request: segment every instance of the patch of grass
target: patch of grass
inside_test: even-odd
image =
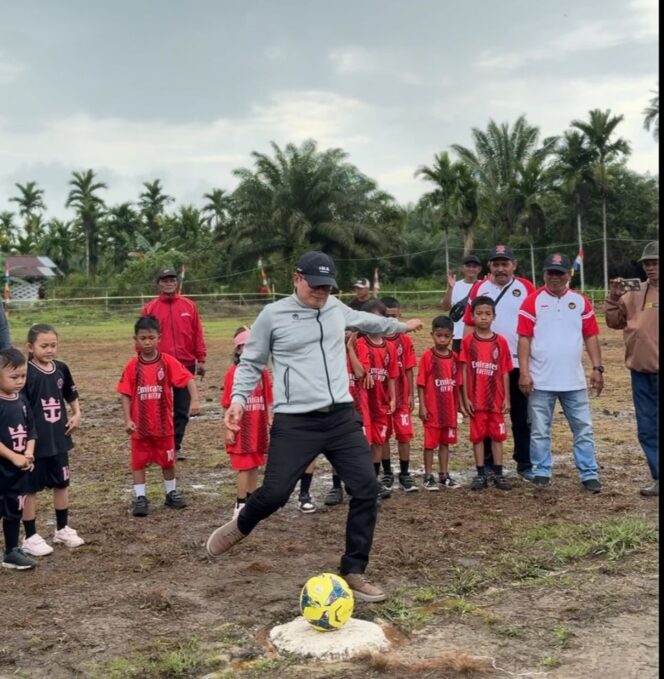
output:
[[[524,639],[526,636],[526,631],[522,626],[507,624],[495,626],[494,631],[497,635],[508,638],[519,639]]]
[[[522,555],[507,554],[502,557],[501,564],[505,572],[510,578],[520,581],[539,579],[546,575],[548,571],[546,562],[539,558],[526,555]]]
[[[434,601],[439,598],[440,594],[439,590],[432,586],[424,586],[416,590],[413,597],[415,601],[422,603],[429,603]]]
[[[473,594],[477,592],[486,585],[487,578],[485,573],[481,569],[471,568],[454,567],[451,572],[451,579],[446,585],[445,589],[448,594],[461,597]]]
[[[574,635],[572,631],[568,628],[562,625],[555,626],[553,631],[556,645],[562,648],[566,648],[568,645],[570,640]]]
[[[596,538],[596,554],[606,554],[610,560],[618,560],[627,554],[640,548],[646,544],[658,542],[657,530],[642,519],[629,517],[619,518],[599,526],[599,533]]]
[[[400,590],[387,600],[383,606],[381,612],[384,617],[390,622],[403,628],[408,631],[420,628],[430,622],[433,616],[431,612],[421,605],[416,605],[414,601],[413,591]]]
[[[555,656],[546,656],[540,661],[539,665],[544,668],[551,669],[561,666],[561,661]]]

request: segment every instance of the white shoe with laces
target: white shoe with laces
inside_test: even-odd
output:
[[[26,538],[23,542],[21,548],[27,555],[38,557],[49,555],[54,551],[52,546],[49,545],[39,534],[35,533],[30,538]]]
[[[72,529],[68,526],[65,527],[55,532],[53,542],[61,544],[71,548],[79,547],[85,543],[83,539],[79,537],[76,530]]]

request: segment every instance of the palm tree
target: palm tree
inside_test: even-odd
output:
[[[14,213],[9,211],[2,211],[0,214],[0,251],[9,252],[9,249],[17,234],[16,235],[17,230],[14,221]]]
[[[207,215],[207,220],[211,228],[213,228],[215,236],[218,240],[226,235],[225,230],[231,219],[231,214],[233,203],[231,196],[224,189],[215,188],[209,193],[205,193],[203,196],[207,201],[202,210],[203,214]]]
[[[73,187],[68,194],[65,206],[74,208],[77,214],[78,224],[82,230],[85,241],[85,250],[86,272],[89,282],[95,282],[98,260],[99,222],[105,206],[103,199],[95,193],[101,189],[108,188],[104,182],[95,181],[95,172],[91,169],[80,172],[73,172],[69,185]]]
[[[104,249],[107,260],[114,271],[123,269],[126,264],[129,253],[135,244],[136,235],[139,234],[140,218],[130,202],[124,202],[108,208],[103,224],[101,237],[106,247]]]
[[[603,254],[604,292],[608,295],[608,248],[606,208],[607,200],[607,163],[616,160],[621,156],[630,154],[630,147],[627,141],[621,138],[611,140],[617,126],[623,119],[622,115],[612,116],[610,109],[603,111],[599,109],[589,110],[589,121],[573,120],[571,125],[582,132],[590,146],[595,151],[598,173],[597,181],[599,185],[602,202]]]
[[[142,216],[144,220],[145,230],[144,235],[153,243],[160,241],[162,228],[161,219],[165,213],[166,206],[175,200],[173,197],[164,193],[160,180],[157,179],[152,182],[143,182],[144,190],[139,196],[138,204]]]
[[[657,89],[650,92],[655,95],[651,98],[647,107],[643,110],[644,120],[643,124],[645,129],[649,132],[652,125],[653,131],[653,137],[657,142],[659,138],[659,100],[658,85]]]
[[[16,183],[15,185],[19,191],[19,196],[10,197],[9,200],[18,204],[19,208],[19,214],[24,220],[24,233],[35,238],[39,235],[43,227],[41,218],[42,214],[47,208],[43,201],[44,190],[39,188],[35,181],[31,181],[24,184]]]
[[[53,218],[48,223],[47,230],[39,244],[40,251],[52,259],[65,274],[69,272],[70,268],[78,247],[75,234],[73,232],[72,223]]]

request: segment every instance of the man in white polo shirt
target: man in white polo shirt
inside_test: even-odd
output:
[[[602,365],[598,325],[590,300],[583,295],[569,288],[571,263],[565,255],[557,253],[546,256],[544,266],[544,286],[526,298],[519,313],[518,333],[519,339],[520,387],[528,397],[531,431],[530,453],[533,466],[534,484],[541,487],[549,485],[552,473],[551,432],[555,403],[559,400],[573,435],[573,454],[583,487],[591,493],[599,493],[601,489],[595,452],[591,415],[585,376],[581,360],[584,343],[592,364],[590,383],[598,396],[602,391],[604,369]]]
[[[513,368],[509,376],[511,409],[510,415],[514,446],[513,457],[517,464],[517,473],[523,478],[529,481],[533,479],[530,456],[530,428],[528,420],[528,398],[519,388],[519,380],[520,372],[517,351],[518,340],[517,329],[518,315],[522,302],[536,289],[531,282],[515,275],[517,261],[510,246],[498,243],[488,257],[489,276],[475,283],[470,292],[465,314],[463,320],[465,324],[465,335],[472,331],[471,303],[477,296],[487,296],[494,300],[496,315],[491,327],[493,331],[505,337],[509,345]],[[491,443],[490,439],[485,439],[485,464],[492,465]]]
[[[452,350],[458,354],[461,348],[461,344],[464,334],[464,325],[463,318],[471,289],[477,280],[482,268],[481,261],[476,255],[470,254],[463,257],[462,262],[463,279],[458,281],[454,272],[447,272],[447,290],[441,301],[442,311],[449,312],[449,316],[454,323]]]

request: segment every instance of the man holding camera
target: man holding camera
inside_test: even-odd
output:
[[[625,363],[631,374],[632,393],[636,417],[639,442],[645,454],[653,481],[652,485],[642,488],[640,494],[647,497],[656,497],[659,493],[659,439],[658,435],[659,355],[658,351],[659,335],[659,271],[658,240],[645,245],[640,261],[648,279],[636,290],[628,291],[623,278],[611,279],[609,296],[606,301],[605,314],[607,324],[611,329],[624,329],[625,353]]]

